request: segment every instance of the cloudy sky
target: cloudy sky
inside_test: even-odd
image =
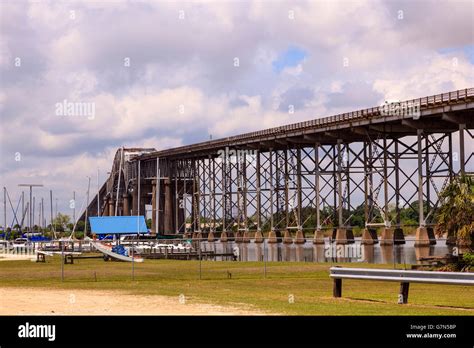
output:
[[[92,176],[95,190],[97,168],[103,179],[110,168],[115,150],[121,146],[153,147],[160,149],[301,121],[383,104],[383,100],[413,98],[474,86],[474,1],[301,1],[166,2],[158,1],[28,2],[0,0],[0,129],[1,181],[16,202],[19,195],[18,183],[42,183],[46,189],[37,189],[37,197],[47,198],[49,188],[53,189],[61,211],[69,213],[68,203],[74,189],[77,193],[77,206],[81,205],[87,186],[87,176]],[[66,102],[90,107],[94,114],[70,114],[57,108]]]

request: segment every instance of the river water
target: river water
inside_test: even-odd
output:
[[[233,253],[239,261],[266,261],[329,262],[363,262],[379,264],[389,264],[393,263],[404,264],[417,264],[420,258],[434,256],[444,256],[452,250],[452,247],[446,245],[445,239],[441,239],[437,240],[437,244],[427,247],[414,247],[414,239],[406,238],[406,244],[396,245],[380,245],[380,243],[372,245],[361,245],[361,238],[355,238],[354,244],[338,245],[334,243],[330,243],[329,239],[325,239],[325,244],[315,244],[311,241],[301,244],[266,243],[256,243],[252,240],[248,243],[222,242],[218,241],[214,242],[209,242],[205,241],[201,243],[202,251],[213,251],[217,254],[229,253]],[[218,256],[216,260],[231,260],[233,256]]]

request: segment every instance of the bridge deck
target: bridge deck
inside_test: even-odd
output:
[[[363,141],[368,136],[384,133],[389,133],[391,137],[400,137],[417,134],[417,129],[421,128],[428,132],[446,132],[459,130],[459,124],[465,123],[468,128],[474,128],[474,117],[468,114],[474,107],[474,87],[455,91],[396,103],[396,109],[386,113],[387,107],[380,106],[297,123],[243,134],[149,153],[138,157],[143,161],[149,158],[184,157],[199,157],[211,155],[215,155],[217,151],[226,147],[249,149],[284,149],[290,144],[296,145],[335,144],[339,138],[351,142]],[[414,118],[412,114],[404,111],[414,106],[419,106],[419,119]]]

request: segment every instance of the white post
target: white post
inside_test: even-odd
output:
[[[119,168],[119,174],[117,192],[116,197],[115,210],[115,214],[113,215],[117,216],[118,208],[119,197],[121,178],[121,172],[123,157],[124,152],[124,148],[122,146],[121,153]]]
[[[4,189],[4,226],[3,230],[4,236],[4,240],[6,239],[7,223],[7,219],[6,210],[7,212],[6,205],[6,187],[2,188]]]
[[[99,175],[99,167],[97,170],[97,216],[100,216],[100,192]]]
[[[89,195],[90,189],[90,185],[91,177],[88,177],[88,185],[87,194],[85,212],[85,218],[84,235],[84,239],[87,235],[87,227],[88,211]]]

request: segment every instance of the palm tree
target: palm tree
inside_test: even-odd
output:
[[[460,246],[470,247],[472,243],[472,238],[474,234],[474,181],[472,176],[464,175],[457,177],[441,192],[440,197],[442,204],[437,215],[438,228],[441,233],[447,233],[448,238],[454,236]]]

